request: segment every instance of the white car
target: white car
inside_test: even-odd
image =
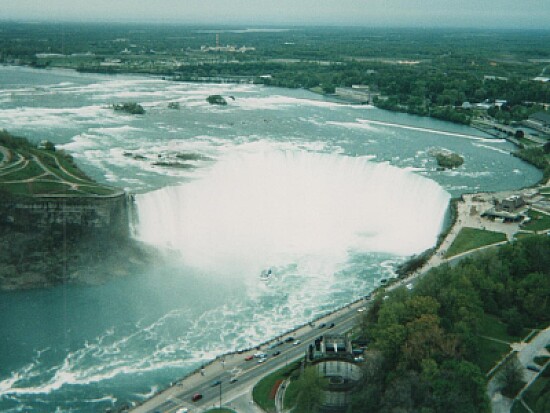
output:
[[[188,413],[189,411],[189,409],[184,407],[180,408],[175,412],[178,413]]]

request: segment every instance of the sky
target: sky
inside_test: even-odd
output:
[[[0,20],[93,21],[218,24],[272,25],[279,26],[302,25],[348,25],[372,27],[388,26],[399,27],[465,27],[488,28],[522,28],[550,29],[550,0],[267,0],[0,0]]]

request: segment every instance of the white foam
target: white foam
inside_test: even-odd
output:
[[[510,151],[504,150],[490,145],[486,145],[479,143],[474,143],[474,146],[487,149],[490,150],[495,151],[499,153],[506,154],[510,154]]]
[[[349,129],[358,129],[363,130],[378,131],[379,129],[367,123],[345,122],[331,121],[327,121],[326,124],[329,125],[337,126],[342,127]]]
[[[235,101],[229,100],[230,105],[246,110],[256,110],[260,109],[267,110],[278,110],[284,107],[305,106],[323,107],[327,108],[343,106],[342,104],[326,101],[311,99],[291,97],[292,96],[275,95],[267,97],[238,97]]]
[[[302,152],[269,151],[260,153],[233,153],[217,163],[204,178],[178,187],[170,187],[136,197],[140,219],[138,234],[142,240],[162,248],[178,249],[187,263],[208,271],[227,271],[254,274],[268,263],[282,265],[298,261],[305,266],[321,261],[323,266],[335,266],[347,260],[349,250],[386,252],[406,255],[420,252],[432,246],[440,230],[449,196],[434,182],[386,164],[371,163],[364,159]]]

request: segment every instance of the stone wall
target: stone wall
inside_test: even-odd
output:
[[[127,195],[123,193],[110,197],[44,197],[28,198],[24,197],[0,200],[0,226],[9,227],[22,231],[28,230],[34,232],[38,230],[55,231],[61,228],[84,233],[107,233],[119,235],[127,235],[129,226],[128,219],[128,209],[129,201]]]

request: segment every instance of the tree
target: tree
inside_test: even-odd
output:
[[[297,402],[297,407],[300,412],[314,412],[314,410],[322,401],[322,397],[323,381],[319,375],[315,367],[307,367],[295,384],[297,386],[299,395]]]
[[[444,363],[432,384],[433,388],[433,400],[434,407],[437,412],[455,413],[485,413],[490,411],[490,406],[486,391],[485,377],[481,372],[478,366],[466,361],[451,360]]]
[[[514,398],[525,384],[523,376],[523,367],[516,357],[513,357],[502,366],[496,378],[496,381],[500,388],[502,394],[510,398]]]

